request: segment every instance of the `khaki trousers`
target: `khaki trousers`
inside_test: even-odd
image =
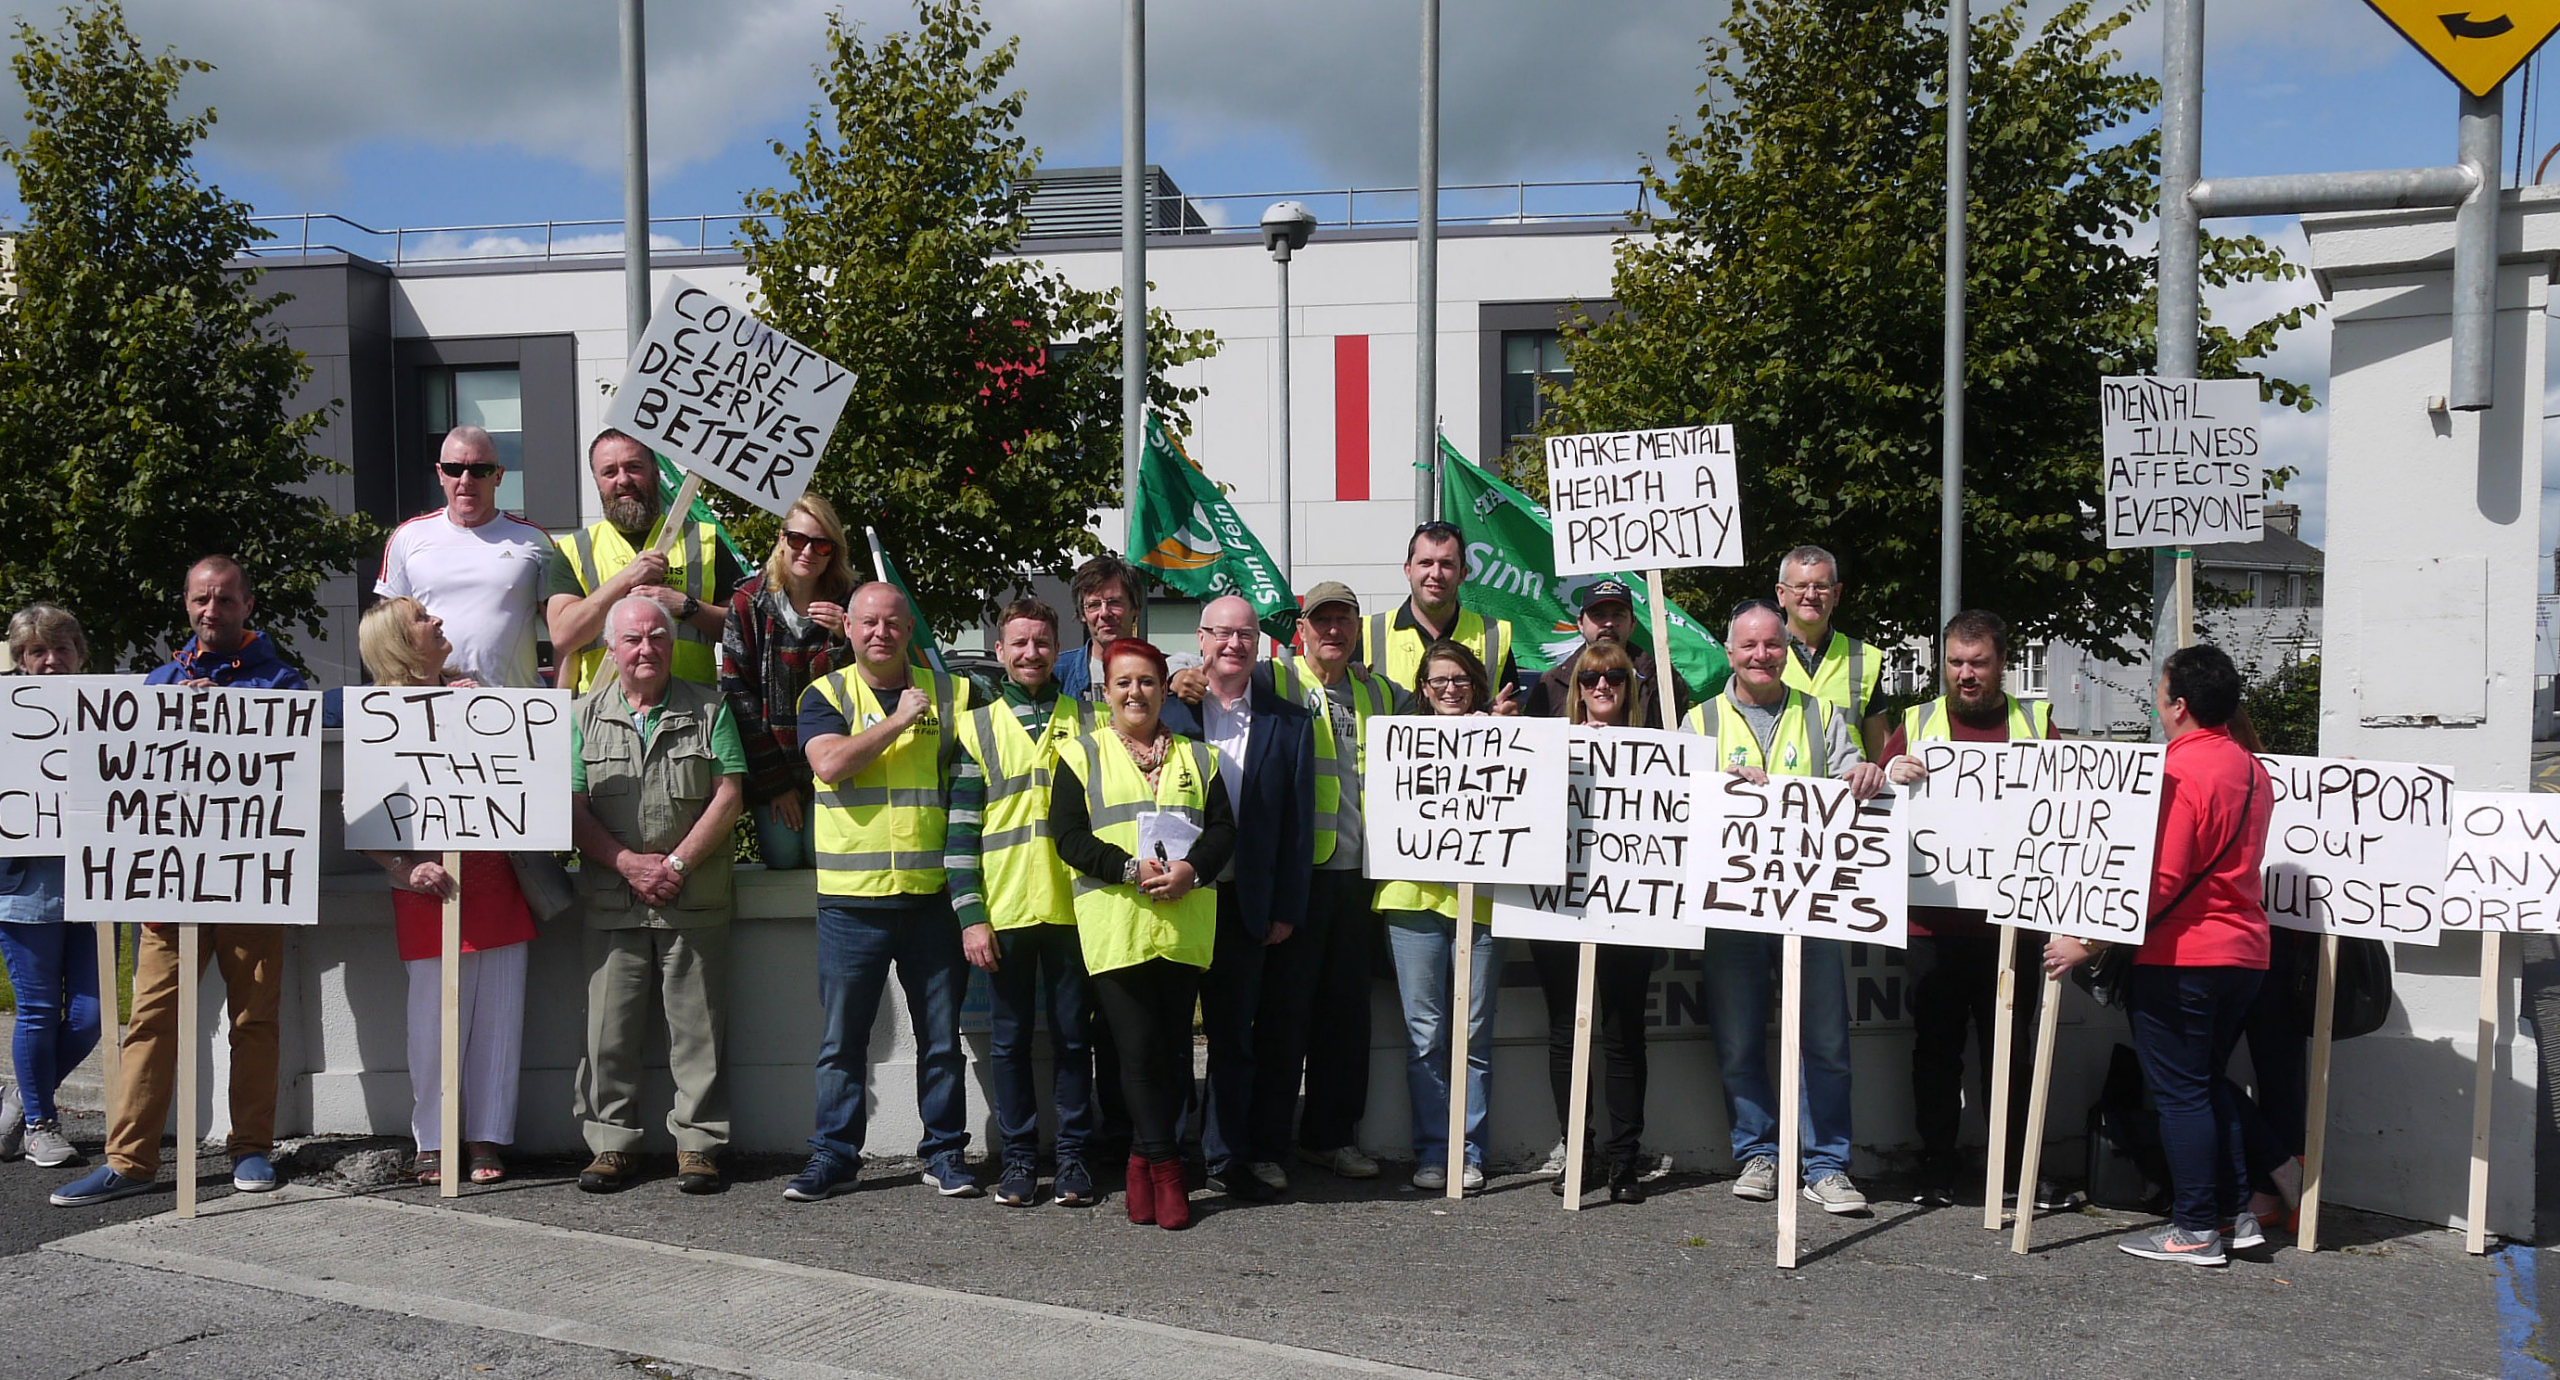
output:
[[[638,1152],[643,1136],[634,1105],[642,1073],[654,993],[664,1013],[675,1094],[666,1125],[681,1151],[716,1152],[730,1141],[726,1088],[721,1076],[729,938],[727,924],[688,929],[638,928],[585,931],[585,952],[590,970],[587,997],[587,1046],[576,1079],[576,1113],[591,1151]]]
[[[118,1174],[145,1180],[155,1177],[161,1164],[160,1140],[170,1114],[179,1057],[198,1057],[193,1032],[178,1030],[179,930],[173,926],[142,926],[137,949],[131,1020],[122,1044],[122,1075],[112,1099],[106,1158]],[[233,1158],[272,1150],[278,1074],[281,978],[285,933],[278,925],[210,924],[201,927],[200,958],[218,964],[227,988],[226,1004],[230,1014],[229,1153]]]

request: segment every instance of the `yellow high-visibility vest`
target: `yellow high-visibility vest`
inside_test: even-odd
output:
[[[1080,872],[1074,875],[1074,911],[1087,972],[1098,974],[1162,958],[1204,969],[1211,965],[1216,931],[1216,892],[1206,879],[1178,901],[1168,904],[1155,901],[1130,884],[1101,882]],[[1098,838],[1137,856],[1140,816],[1150,811],[1167,811],[1203,827],[1214,766],[1204,745],[1173,734],[1156,787],[1152,791],[1116,732],[1103,728],[1063,744],[1060,758],[1082,781],[1091,827]]]
[[[1356,664],[1346,668],[1356,736],[1348,754],[1336,742],[1329,693],[1313,664],[1302,655],[1286,662],[1275,662],[1271,669],[1277,694],[1307,706],[1314,717],[1316,798],[1314,809],[1316,828],[1312,861],[1319,866],[1334,856],[1341,833],[1352,827],[1352,814],[1344,808],[1346,780],[1352,787],[1350,802],[1354,809],[1361,807],[1367,726],[1372,718],[1385,715],[1393,701],[1392,688],[1384,679]]]
[[[815,783],[813,837],[819,895],[870,897],[931,894],[944,888],[943,849],[946,831],[945,780],[957,746],[955,716],[968,709],[968,683],[921,667],[910,672],[928,677],[933,712],[909,725],[884,751],[850,781]],[[856,733],[885,719],[888,710],[854,667],[823,676],[811,687],[842,715],[849,731]]]
[[[1362,663],[1397,686],[1419,694],[1418,677],[1423,654],[1428,640],[1418,626],[1395,627],[1396,609],[1371,615],[1364,621]],[[1480,614],[1462,607],[1451,629],[1450,639],[1467,646],[1483,661],[1488,676],[1497,679],[1491,691],[1498,696],[1503,665],[1510,653],[1513,632],[1507,622],[1486,620]]]
[[[1012,705],[1001,701],[972,710],[964,716],[961,745],[979,767],[986,782],[980,840],[984,901],[992,928],[1000,930],[1045,923],[1075,924],[1071,869],[1058,857],[1049,829],[1051,777],[1063,745],[1094,729],[1094,706],[1061,693],[1040,735],[1025,730]]]
[[[1710,733],[1708,702],[1693,707],[1683,722],[1687,731],[1714,738],[1717,746],[1715,765],[1721,771],[1737,766],[1757,767],[1769,775],[1830,776],[1827,754],[1832,709],[1827,703],[1790,686],[1769,748],[1764,753],[1748,721],[1734,704],[1729,690],[1712,698],[1715,716]]]
[[[584,593],[590,595],[635,558],[638,552],[612,522],[600,521],[586,528],[555,538],[555,543],[569,558]],[[667,585],[706,603],[716,595],[715,570],[718,536],[711,524],[688,523],[668,553]],[[676,677],[711,687],[717,685],[717,648],[714,640],[680,619],[675,619],[670,671]],[[582,694],[593,688],[607,655],[601,638],[579,649],[555,648],[555,657],[576,656],[575,690]]]
[[[1933,740],[1950,740],[1951,709],[1947,709],[1944,696],[1905,709],[1903,717],[1904,741],[1909,744]],[[2050,703],[2007,695],[2008,738],[2014,742],[2048,737],[2050,720]]]
[[[1849,714],[1853,731],[1866,720],[1866,708],[1876,697],[1884,658],[1876,648],[1834,630],[1814,671],[1807,674],[1791,645],[1786,654],[1782,678],[1787,685],[1810,694]]]

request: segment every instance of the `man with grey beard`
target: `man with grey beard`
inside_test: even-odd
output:
[[[618,430],[606,429],[591,442],[588,458],[605,520],[556,539],[545,580],[546,617],[560,686],[584,693],[592,689],[605,663],[602,635],[609,610],[625,595],[640,594],[667,609],[677,631],[671,674],[705,686],[717,684],[717,652],[730,596],[741,574],[718,540],[717,528],[710,523],[686,523],[667,552],[656,551],[660,501],[657,459],[644,443]]]

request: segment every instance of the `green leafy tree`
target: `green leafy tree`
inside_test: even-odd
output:
[[[283,298],[255,296],[251,276],[223,267],[266,232],[250,224],[250,208],[198,180],[190,160],[215,115],[172,116],[181,80],[208,64],[141,48],[113,0],[67,11],[58,34],[19,21],[13,68],[28,102],[28,132],[0,155],[15,172],[26,221],[14,248],[15,297],[0,314],[0,548],[0,601],[56,600],[82,619],[98,669],[146,664],[185,636],[180,600],[186,569],[203,554],[231,554],[252,574],[259,627],[324,636],[320,587],[329,576],[353,570],[377,531],[298,486],[338,467],[306,447],[327,413],[292,410],[309,368],[266,319]]]
[[[1016,252],[1024,232],[1027,182],[1039,155],[1014,133],[1023,95],[1004,89],[1019,40],[988,48],[977,0],[918,0],[916,29],[869,41],[839,14],[830,16],[820,90],[800,144],[773,143],[790,182],[752,194],[741,246],[769,321],[853,371],[856,388],[813,481],[855,531],[872,524],[900,563],[926,617],[944,631],[984,613],[1023,571],[1060,571],[1099,547],[1087,530],[1096,511],[1120,500],[1120,320],[1116,295],[1080,291]],[[1214,340],[1151,313],[1147,367],[1151,404],[1177,428],[1199,391],[1168,382],[1168,371],[1214,352]]]
[[[1837,551],[1851,586],[1845,619],[1875,641],[1934,634],[1938,599],[1945,121],[1943,0],[1736,0],[1723,42],[1710,42],[1699,124],[1643,170],[1654,211],[1618,253],[1613,292],[1623,312],[1566,333],[1572,377],[1542,424],[1550,434],[1726,422],[1736,427],[1747,567],[1678,576],[1680,598],[1711,609],[1770,589],[1778,556],[1804,542]],[[2123,67],[2110,44],[2129,16],[2071,3],[2033,35],[2015,0],[1973,25],[1964,599],[2008,616],[2022,639],[2061,638],[2110,656],[2149,625],[2149,551],[2107,552],[2100,529],[2099,378],[2151,367],[2156,255],[2137,247],[2136,228],[2157,210],[2158,131],[2130,128],[2158,103],[2158,83]],[[2235,330],[2209,321],[2201,357],[2207,377],[2231,377],[2311,313],[2305,306]],[[2296,277],[2303,271],[2257,238],[2207,236],[2204,278],[2213,285]],[[2265,393],[2284,406],[2311,407],[2306,389],[2267,379]]]
[[[2281,666],[2244,687],[2243,708],[2267,752],[2298,755],[2317,755],[2319,748],[2319,708],[2321,669],[2319,658],[2313,657]]]

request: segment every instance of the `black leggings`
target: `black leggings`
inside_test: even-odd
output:
[[[1610,1129],[1601,1151],[1612,1169],[1634,1162],[1643,1130],[1648,1073],[1645,1028],[1648,987],[1657,949],[1603,944],[1596,949],[1594,996],[1597,1033],[1605,1070],[1604,1097]],[[1560,1128],[1568,1124],[1569,1097],[1576,1071],[1573,1066],[1574,1024],[1580,945],[1565,941],[1531,940],[1529,946],[1547,1005],[1549,1072]]]
[[[1193,1082],[1193,1020],[1201,969],[1162,958],[1091,975],[1092,990],[1118,1047],[1120,1080],[1131,1123],[1133,1153],[1149,1160],[1171,1159],[1178,1153],[1178,1124]]]

